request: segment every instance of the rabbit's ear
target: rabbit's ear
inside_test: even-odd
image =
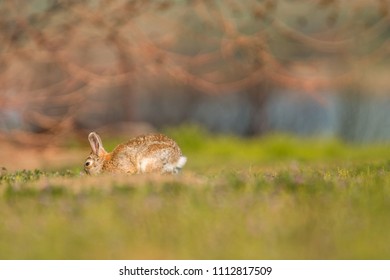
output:
[[[93,132],[91,132],[88,137],[89,142],[92,149],[92,152],[96,155],[100,156],[105,154],[107,153],[104,148],[102,143],[101,139],[97,133]]]

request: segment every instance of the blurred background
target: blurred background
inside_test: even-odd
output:
[[[196,124],[212,132],[232,134],[247,137],[279,132],[308,136],[337,138],[356,143],[384,142],[390,140],[390,41],[390,5],[388,0],[245,0],[208,1],[204,0],[88,0],[84,1],[66,0],[0,0],[0,136],[2,164],[12,156],[3,153],[9,146],[45,148],[60,145],[70,137],[78,137],[84,141],[86,133],[94,129],[106,135],[122,134],[127,136],[185,124]]]

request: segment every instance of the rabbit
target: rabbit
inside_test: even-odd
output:
[[[186,163],[187,159],[182,153],[176,142],[163,134],[156,134],[142,135],[134,138],[125,143],[119,145],[110,153],[105,150],[100,137],[96,132],[91,132],[88,137],[92,151],[86,160],[84,165],[84,169],[87,174],[93,175],[103,173],[124,173],[133,174],[152,173],[169,174],[178,173]]]

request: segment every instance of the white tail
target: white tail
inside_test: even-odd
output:
[[[184,156],[180,156],[179,160],[174,165],[170,164],[166,164],[164,167],[164,171],[168,173],[179,173],[179,172],[183,167],[186,163],[187,162],[187,158]]]
[[[176,168],[180,169],[183,168],[187,161],[187,158],[185,156],[181,156],[176,164]]]

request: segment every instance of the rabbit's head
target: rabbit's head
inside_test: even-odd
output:
[[[92,175],[101,173],[105,159],[107,153],[104,148],[101,140],[98,134],[94,132],[91,132],[88,137],[89,142],[92,149],[91,153],[86,160],[84,165],[84,169],[87,174],[92,174]]]

